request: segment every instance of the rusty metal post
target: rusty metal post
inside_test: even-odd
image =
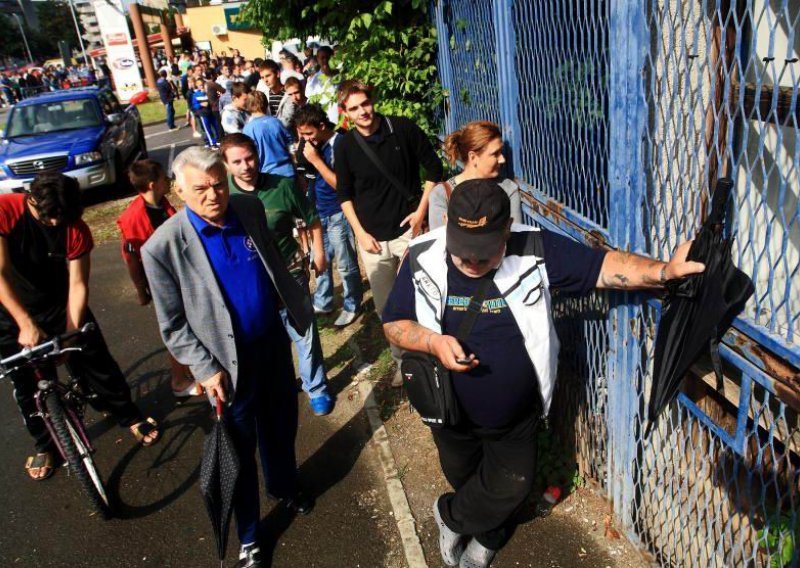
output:
[[[172,41],[169,29],[166,24],[162,22],[160,25],[160,29],[166,55],[171,64],[175,55],[171,41]]]
[[[131,3],[129,6],[129,12],[133,26],[138,46],[138,50],[145,76],[147,87],[150,89],[156,89],[156,77],[147,39],[147,36],[138,3]]]

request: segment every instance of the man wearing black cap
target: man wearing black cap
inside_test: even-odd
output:
[[[704,265],[685,261],[690,243],[681,244],[669,264],[624,252],[593,249],[552,232],[522,225],[511,225],[509,197],[494,179],[474,179],[460,184],[449,201],[446,225],[412,241],[383,313],[384,330],[390,342],[401,349],[433,354],[450,370],[463,418],[459,425],[432,431],[445,476],[456,492],[439,496],[432,510],[440,530],[440,548],[445,565],[469,568],[488,567],[498,549],[505,545],[515,511],[524,503],[531,489],[535,467],[537,426],[549,413],[556,374],[559,346],[551,312],[551,290],[558,288],[562,293],[585,294],[594,288],[658,288],[667,280],[703,271]],[[484,278],[492,280],[478,316],[464,344],[449,334],[458,328],[473,295]]]

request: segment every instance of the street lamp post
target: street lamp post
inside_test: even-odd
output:
[[[29,61],[32,65],[34,62],[32,56],[23,26],[20,18],[18,14],[12,13],[18,24],[23,40],[28,56]]]
[[[81,35],[80,29],[77,18],[74,5],[72,0],[68,0],[70,8],[76,31],[83,56],[84,63],[88,65],[88,61],[83,39]]]

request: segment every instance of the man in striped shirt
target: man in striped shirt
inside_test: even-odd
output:
[[[269,115],[278,118],[289,129],[292,118],[296,109],[294,102],[285,94],[283,86],[280,81],[280,67],[274,60],[265,60],[259,68],[261,79],[258,84],[257,90],[265,94],[268,100]]]

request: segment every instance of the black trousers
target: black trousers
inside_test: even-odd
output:
[[[240,461],[240,471],[233,503],[239,539],[242,544],[256,542],[260,520],[259,483],[256,456],[258,451],[267,495],[278,498],[293,497],[298,491],[295,445],[298,423],[298,399],[290,341],[277,317],[273,325],[276,330],[273,336],[249,346],[237,345],[239,372],[236,391],[232,402],[225,412],[225,421]]]
[[[506,428],[494,429],[471,426],[433,430],[433,437],[439,452],[440,462],[445,476],[456,492],[446,494],[439,502],[440,514],[445,524],[456,533],[472,536],[482,545],[492,550],[499,550],[508,540],[514,514],[525,502],[532,488],[534,477],[537,451],[535,435],[539,419],[537,414],[532,414]]]
[[[84,351],[71,353],[68,362],[70,370],[85,381],[85,385],[94,393],[98,395],[92,402],[92,407],[101,412],[107,411],[112,414],[121,426],[129,426],[142,420],[142,414],[132,401],[129,387],[119,366],[113,358],[98,325],[95,330],[80,341]],[[34,396],[37,391],[37,382],[31,369],[23,368],[12,375],[15,399],[22,414],[25,425],[34,440],[37,452],[54,451],[54,444],[42,418],[31,415],[37,412]],[[0,357],[4,358],[15,354],[21,349],[17,342],[18,332],[15,325],[4,325],[0,336]],[[64,332],[66,317],[64,313],[40,321],[36,318],[38,324],[50,337]],[[91,312],[87,310],[86,322],[96,322]]]

